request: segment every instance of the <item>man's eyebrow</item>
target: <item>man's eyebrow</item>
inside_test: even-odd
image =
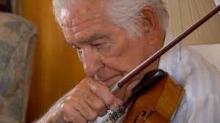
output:
[[[95,41],[99,39],[108,38],[108,36],[104,34],[97,33],[89,37],[89,39],[87,40],[89,43],[93,43],[91,42]]]
[[[96,33],[92,35],[87,38],[83,38],[79,39],[76,41],[78,43],[71,43],[71,46],[74,48],[78,48],[79,46],[77,45],[82,44],[88,44],[86,43],[91,44],[93,43],[91,42],[98,40],[99,39],[108,38],[108,36],[104,34],[98,33]]]

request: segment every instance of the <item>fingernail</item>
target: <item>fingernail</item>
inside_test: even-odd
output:
[[[124,102],[120,99],[116,99],[116,103],[119,105],[122,105],[123,103]]]
[[[110,110],[115,110],[119,105],[115,103],[114,104],[110,106]]]
[[[113,110],[117,108],[123,104],[121,100],[120,99],[116,99],[112,105],[110,107],[111,110]]]

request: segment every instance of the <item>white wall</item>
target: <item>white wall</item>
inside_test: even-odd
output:
[[[218,5],[220,4],[220,0],[214,0],[217,6]]]
[[[180,34],[186,29],[194,23],[198,21],[200,18],[204,16],[209,12],[216,6],[214,2],[214,0],[165,0],[163,1],[167,3],[167,7],[170,15],[170,21],[168,31],[169,32],[176,36]],[[201,44],[220,43],[220,35],[219,31],[220,27],[220,14],[214,17],[207,22],[185,39],[184,43],[195,44]]]

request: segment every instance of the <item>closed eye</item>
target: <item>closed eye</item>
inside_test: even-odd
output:
[[[97,43],[91,44],[93,47],[100,48],[106,44],[103,42],[101,43]]]
[[[99,50],[101,49],[105,49],[108,48],[109,45],[108,45],[110,42],[108,37],[104,36],[99,38],[95,40],[94,40],[91,42],[90,43],[91,46]]]
[[[93,47],[99,51],[103,52],[111,50],[110,49],[110,45],[111,47],[110,42],[105,41],[105,42],[96,43],[91,45]]]

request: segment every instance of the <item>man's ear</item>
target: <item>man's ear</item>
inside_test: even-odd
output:
[[[160,29],[160,23],[159,18],[155,10],[154,8],[153,10],[153,8],[149,6],[145,6],[141,12],[141,18],[142,18],[141,22],[141,26],[143,26],[143,31],[146,35],[146,33],[150,33],[150,34],[159,29]]]

